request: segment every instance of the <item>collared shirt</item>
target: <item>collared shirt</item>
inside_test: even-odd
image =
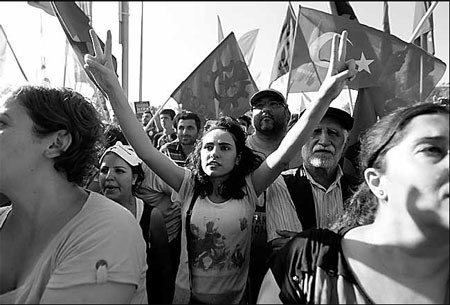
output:
[[[178,165],[184,167],[185,167],[186,163],[187,156],[186,156],[178,139],[164,145],[160,148],[160,152],[161,152],[166,155],[171,159]]]
[[[333,183],[326,189],[321,185],[315,181],[308,171],[303,167],[302,174],[305,175],[311,184],[315,207],[316,213],[316,222],[318,228],[329,228],[333,223],[337,216],[341,213],[343,209],[343,205],[341,185],[340,181],[343,174],[342,170],[338,164],[337,174],[335,179]]]

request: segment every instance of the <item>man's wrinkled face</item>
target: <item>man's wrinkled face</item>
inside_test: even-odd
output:
[[[302,157],[305,163],[313,167],[324,168],[330,169],[337,166],[339,161],[341,158],[345,149],[348,133],[335,119],[328,117],[324,117],[322,120],[314,130],[311,136],[307,141],[302,148]]]

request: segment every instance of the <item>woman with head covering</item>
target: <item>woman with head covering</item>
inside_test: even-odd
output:
[[[144,178],[144,172],[141,166],[142,163],[130,145],[124,145],[118,140],[116,144],[106,149],[100,159],[99,182],[102,193],[107,197],[117,202],[130,211],[133,215],[140,223],[143,235],[147,245],[147,262],[148,266],[147,275],[147,293],[149,304],[170,303],[168,276],[171,269],[169,257],[169,248],[166,228],[164,220],[159,210],[148,205],[144,205],[143,201],[135,196],[135,192],[140,186]]]

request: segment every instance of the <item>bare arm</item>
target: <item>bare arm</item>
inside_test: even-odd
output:
[[[332,44],[330,64],[328,70],[327,75],[319,90],[317,97],[311,102],[306,110],[296,123],[285,136],[277,149],[265,159],[263,163],[252,173],[252,181],[257,195],[260,195],[274,180],[282,171],[289,162],[301,148],[306,141],[310,136],[313,130],[322,119],[330,104],[340,93],[344,86],[346,81],[356,76],[355,62],[352,60],[347,64],[345,61],[347,32],[343,31],[339,42],[337,33],[334,35]]]
[[[107,96],[126,138],[141,159],[159,176],[176,191],[180,189],[184,176],[184,169],[178,166],[168,158],[155,149],[139,121],[136,118],[128,102],[127,97],[120,84],[116,75],[112,64],[111,43],[111,32],[108,30],[105,46],[105,52],[103,52],[96,34],[93,30],[90,30],[91,37],[94,45],[95,57],[89,54],[85,55],[86,64],[85,69],[92,74],[99,85]]]

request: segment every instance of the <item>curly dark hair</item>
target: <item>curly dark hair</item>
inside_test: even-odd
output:
[[[391,148],[397,146],[405,136],[405,128],[413,118],[421,115],[432,114],[449,114],[449,106],[444,104],[432,103],[419,103],[411,106],[399,108],[383,117],[370,128],[361,136],[358,168],[361,176],[367,168],[374,168],[384,174],[386,170],[386,164],[385,155]],[[374,195],[365,181],[361,178],[362,182],[344,207],[343,213],[339,217],[331,229],[338,229],[347,226],[355,226],[371,224],[374,220],[378,206],[378,198]]]
[[[204,134],[205,135],[211,131],[216,129],[220,129],[229,132],[235,142],[237,153],[240,157],[240,161],[232,170],[228,179],[224,182],[219,190],[219,194],[225,198],[241,199],[246,195],[243,189],[245,185],[245,177],[254,171],[263,161],[258,155],[245,144],[246,136],[239,123],[235,118],[225,116],[214,122]],[[193,172],[195,181],[194,188],[199,189],[199,195],[203,198],[211,194],[213,190],[213,186],[209,179],[202,169],[200,154],[202,147],[203,139],[196,144],[193,152],[187,157],[187,167]]]
[[[54,167],[57,171],[65,174],[68,181],[82,186],[97,161],[103,137],[103,126],[100,116],[94,107],[85,97],[73,90],[68,88],[48,88],[43,86],[23,85],[12,91],[12,98],[14,98],[25,108],[33,123],[33,131],[37,137],[44,137],[54,132],[61,130],[67,130],[71,135],[72,141],[68,149],[59,156],[54,159]]]

